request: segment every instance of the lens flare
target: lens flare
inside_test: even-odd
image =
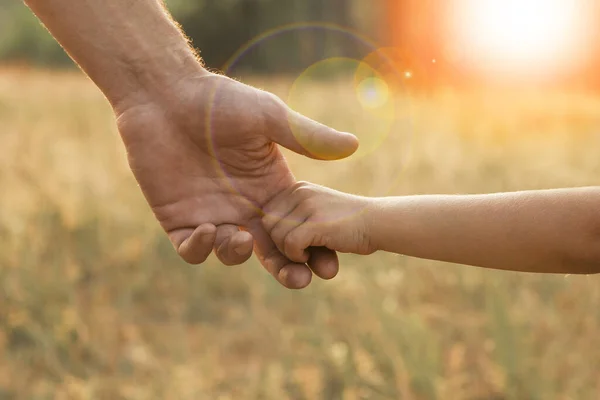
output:
[[[395,102],[383,77],[375,70],[360,61],[347,58],[331,58],[314,64],[303,72],[296,80],[292,86],[288,100],[288,104],[295,110],[311,118],[341,131],[350,132],[357,136],[361,144],[353,159],[358,159],[366,156],[377,150],[389,134],[395,118]],[[309,152],[311,143],[307,143],[303,132],[294,132],[295,128],[291,125],[296,138]],[[338,99],[335,103],[327,102],[327,98],[323,92],[324,88],[329,91],[333,90]],[[356,82],[358,70],[365,77]],[[323,85],[323,81],[327,81],[328,85]]]
[[[227,74],[236,68],[249,52],[254,49],[285,34],[296,34],[306,32],[324,32],[333,35],[338,35],[346,37],[354,41],[370,51],[374,51],[378,46],[373,40],[352,29],[331,23],[313,22],[305,22],[301,23],[295,23],[282,26],[267,31],[261,34],[249,41],[238,49],[222,67],[221,70]]]
[[[356,193],[356,185],[351,177],[371,176],[372,187],[362,186],[359,195],[386,195],[401,176],[404,166],[405,154],[410,148],[412,129],[408,112],[409,98],[404,91],[406,80],[405,73],[411,66],[394,55],[397,49],[378,49],[376,43],[357,32],[337,25],[318,23],[303,23],[283,26],[263,33],[241,47],[221,69],[229,77],[244,65],[245,57],[255,50],[259,50],[270,57],[270,63],[277,54],[269,53],[269,46],[275,44],[277,39],[286,34],[292,34],[301,40],[303,34],[326,33],[327,37],[342,37],[356,42],[361,52],[368,55],[363,59],[342,57],[326,58],[308,67],[299,74],[292,84],[287,96],[282,96],[293,110],[328,126],[355,134],[360,139],[360,147],[356,154],[349,158],[327,164],[327,174],[312,173],[308,180],[326,185],[338,190]],[[228,183],[233,194],[245,197],[261,213],[262,204],[257,204],[240,191],[235,179],[227,171],[225,160],[215,142],[212,113],[209,114],[206,124],[215,165],[220,174]],[[302,173],[310,168],[322,168],[322,164],[301,162],[301,168],[294,168],[294,159],[300,160],[304,157],[293,154],[285,155],[298,180],[303,179]],[[378,151],[384,145],[397,146],[397,155],[384,162]],[[311,144],[306,142],[305,135],[298,134],[290,123],[293,133],[299,142],[310,151]],[[349,215],[332,216],[332,220],[355,217],[362,210],[356,210]],[[218,100],[218,88],[210,96]]]
[[[366,109],[373,110],[382,109],[390,99],[390,91],[387,83],[383,80],[379,78],[374,77],[372,78],[367,78],[360,82],[357,88],[358,98],[362,106]]]

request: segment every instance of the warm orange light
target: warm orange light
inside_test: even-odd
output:
[[[575,61],[581,48],[581,41],[583,36],[582,27],[585,19],[584,8],[580,0],[459,0],[456,19],[458,38],[454,47],[460,51],[459,57],[477,67],[493,72],[533,72],[537,74],[556,71]]]

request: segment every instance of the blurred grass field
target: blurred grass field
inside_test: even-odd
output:
[[[278,285],[254,260],[241,267],[220,267],[213,257],[204,267],[191,268],[179,261],[146,205],[128,169],[110,109],[94,85],[79,74],[5,69],[0,70],[0,387],[0,399],[453,399],[553,399],[594,400],[600,398],[600,277],[546,276],[489,271],[386,254],[364,257],[342,256],[342,273],[333,282],[316,282],[306,291],[290,292]],[[367,195],[438,193],[475,193],[588,185],[597,185],[600,169],[600,97],[579,93],[504,91],[459,93],[443,89],[425,96],[401,95],[405,111],[383,143],[364,157],[327,164],[288,155],[297,178]],[[352,95],[345,86],[335,82],[305,87],[299,108],[328,124],[344,126],[350,117],[344,102]],[[290,82],[275,79],[252,82],[285,98]]]

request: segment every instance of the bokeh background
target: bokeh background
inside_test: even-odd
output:
[[[0,399],[539,399],[600,399],[600,280],[594,276],[545,276],[494,271],[385,254],[362,257],[343,255],[340,277],[296,293],[281,288],[253,259],[242,267],[224,268],[214,258],[198,269],[182,264],[154,220],[129,170],[110,108],[98,89],[81,73],[20,1],[0,1]],[[278,94],[298,110],[334,127],[357,133],[364,147],[354,158],[332,163],[314,162],[286,152],[296,177],[350,192],[374,196],[437,193],[476,193],[596,185],[600,171],[600,45],[597,1],[588,0],[455,0],[451,1],[251,0],[168,0],[167,5],[199,49],[208,66]]]

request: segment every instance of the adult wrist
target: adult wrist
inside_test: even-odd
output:
[[[166,46],[160,49],[142,49],[136,54],[132,54],[122,63],[127,70],[126,78],[128,82],[113,81],[110,86],[102,90],[118,115],[131,108],[163,99],[183,80],[189,77],[207,75],[211,74],[203,66],[198,58],[187,44],[183,45],[179,44],[171,46]]]

